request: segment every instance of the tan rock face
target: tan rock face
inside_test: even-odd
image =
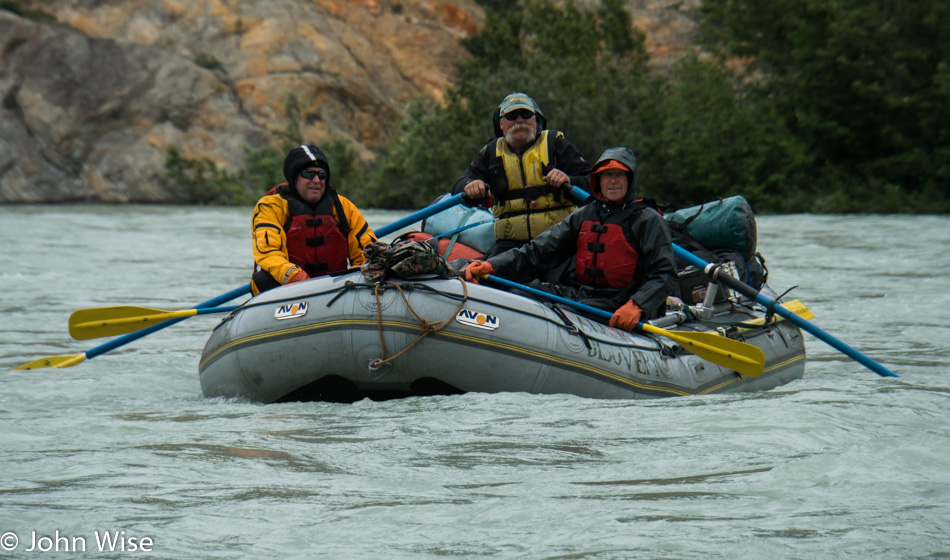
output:
[[[440,97],[453,78],[455,60],[466,55],[457,40],[476,29],[485,16],[475,2],[399,2],[314,0],[306,3],[298,0],[197,0],[187,3],[175,1],[76,2],[69,0],[35,2],[87,35],[146,45],[177,54],[215,71],[234,86],[251,118],[262,127],[284,117],[283,106],[287,91],[296,93],[309,120],[326,120],[332,129],[355,136],[330,108],[321,103],[321,98],[343,96],[345,105],[360,112],[389,117],[399,115],[406,101],[422,92]],[[326,93],[315,99],[310,95],[315,91]]]
[[[173,193],[163,179],[167,146],[178,145],[187,157],[208,157],[220,165],[240,165],[244,146],[270,143],[270,131],[286,123],[284,104],[290,92],[300,100],[305,137],[317,143],[333,134],[369,147],[382,141],[382,119],[397,119],[407,101],[423,93],[440,97],[453,79],[455,60],[466,55],[458,40],[479,27],[485,16],[474,1],[424,1],[385,2],[313,0],[133,0],[45,0],[19,2],[24,8],[54,14],[62,26],[39,23],[0,10],[0,88],[4,97],[0,126],[0,203],[81,200],[150,202],[170,200]]]
[[[300,102],[305,139],[318,143],[332,136],[348,138],[364,150],[384,141],[382,122],[399,117],[409,99],[425,93],[440,99],[454,78],[454,61],[466,55],[458,41],[476,32],[484,22],[484,11],[472,0],[20,0],[20,7],[53,15],[61,25],[34,21],[0,10],[0,203],[58,201],[159,202],[172,200],[174,193],[163,177],[166,148],[175,144],[187,157],[208,157],[220,165],[241,166],[244,145],[258,146],[271,142],[269,130],[284,127],[286,95],[293,93]],[[627,0],[637,19],[651,37],[649,45],[656,56],[672,51],[662,41],[678,41],[696,31],[687,13],[698,0]]]
[[[3,57],[0,84],[4,91],[4,115],[0,149],[21,163],[7,168],[0,177],[0,202],[23,202],[93,200],[116,202],[169,200],[171,194],[164,182],[165,149],[172,144],[183,146],[186,153],[211,157],[224,164],[242,153],[243,144],[267,141],[267,133],[244,114],[231,88],[210,71],[176,55],[135,44],[123,44],[0,14],[0,51]]]

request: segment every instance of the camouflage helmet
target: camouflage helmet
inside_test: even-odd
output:
[[[496,138],[503,136],[500,125],[501,116],[506,113],[513,110],[523,108],[533,111],[537,116],[536,120],[538,126],[537,133],[546,128],[546,120],[539,106],[535,100],[524,93],[517,92],[507,95],[495,110],[492,119]]]

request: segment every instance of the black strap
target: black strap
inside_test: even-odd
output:
[[[547,132],[547,164],[543,168],[543,172],[545,176],[553,169],[557,167],[557,157],[555,147],[555,143],[557,131],[550,128]],[[560,188],[552,190],[553,197],[556,203],[561,203],[562,199],[562,193]]]
[[[764,319],[766,324],[770,323],[775,313],[775,305],[780,304],[780,300],[793,290],[797,288],[797,285],[790,288],[775,298],[766,305],[766,315]]]
[[[507,201],[521,199],[530,200],[534,200],[555,192],[556,196],[561,191],[549,185],[542,185],[540,186],[526,187],[521,189],[509,190],[505,193],[496,197],[496,204],[501,204]]]
[[[682,224],[684,230],[688,227],[690,223],[694,220],[703,212],[705,204],[709,202],[722,202],[723,198],[720,196],[711,201],[707,200],[703,202],[700,206],[699,210],[694,214],[686,219]]]
[[[501,215],[496,218],[496,220],[508,219],[531,214],[540,213],[545,213],[550,212],[558,208],[553,208],[537,209],[531,208],[526,210],[518,211],[508,212]]]
[[[566,325],[570,334],[579,336],[589,351],[592,347],[589,336],[570,320],[562,309],[554,303],[548,303],[547,305]]]
[[[328,271],[329,267],[328,263],[310,263],[303,265],[305,272],[311,277],[318,276]]]
[[[339,196],[333,188],[327,187],[328,194],[331,195],[336,212],[339,230],[344,234],[345,238],[349,232],[350,228]]]
[[[362,242],[362,238],[369,228],[368,223],[365,223],[356,235],[356,240],[361,249],[363,248]],[[376,241],[371,235],[372,241]]]
[[[681,241],[692,248],[691,252],[696,253],[696,252],[711,253],[711,251],[696,240],[687,232],[686,227],[689,221],[693,218],[691,217],[684,223],[666,220],[673,237]]]
[[[493,193],[495,200],[495,204],[502,204],[508,200],[522,199],[535,200],[552,193],[556,202],[560,203],[562,195],[561,190],[547,185],[518,189],[513,192],[507,188],[507,180],[504,192]],[[542,171],[545,175],[552,169],[557,167],[557,156],[555,148],[555,144],[558,131],[550,129],[545,131],[547,136],[547,163],[543,166]],[[496,149],[490,157],[500,159]],[[491,159],[489,166],[491,170]]]

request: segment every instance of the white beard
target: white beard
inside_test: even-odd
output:
[[[508,144],[514,151],[519,152],[534,142],[537,137],[537,132],[535,127],[523,123],[514,125],[509,129],[505,135],[505,139]],[[522,137],[518,134],[522,131],[527,131],[527,135]]]

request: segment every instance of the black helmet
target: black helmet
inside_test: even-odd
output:
[[[500,119],[502,115],[512,110],[522,108],[533,111],[537,115],[538,133],[546,128],[546,120],[539,106],[535,100],[524,93],[517,92],[507,95],[495,110],[492,119],[496,138],[503,136],[500,126]]]
[[[283,174],[289,185],[294,186],[297,177],[302,170],[312,167],[318,167],[324,169],[327,174],[325,182],[329,186],[330,176],[330,169],[328,161],[325,155],[320,148],[314,145],[302,145],[290,150],[284,161],[283,168]]]

